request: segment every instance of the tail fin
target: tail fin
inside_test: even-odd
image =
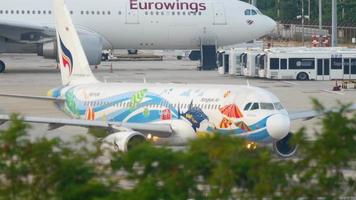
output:
[[[55,22],[57,33],[58,54],[60,62],[60,67],[63,85],[69,85],[92,83],[98,82],[94,76],[91,70],[87,59],[75,28],[64,0],[54,0],[54,8]]]

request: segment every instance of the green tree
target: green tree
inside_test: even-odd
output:
[[[315,101],[316,109],[325,114],[321,122],[322,130],[315,132],[316,140],[311,142],[306,139],[305,129],[300,130],[295,136],[294,142],[299,145],[299,152],[296,158],[284,160],[276,157],[269,149],[262,146],[255,149],[246,148],[248,142],[244,140],[234,137],[216,135],[192,141],[184,151],[175,151],[170,149],[154,147],[148,143],[141,144],[127,153],[113,153],[111,162],[107,164],[97,162],[102,155],[100,148],[88,148],[88,146],[97,146],[83,139],[75,140],[75,149],[58,139],[50,139],[41,138],[32,141],[27,134],[28,125],[23,122],[14,114],[7,130],[0,131],[0,199],[94,199],[101,200],[124,199],[263,199],[301,199],[316,199],[322,197],[329,199],[338,199],[343,196],[356,196],[356,180],[344,173],[349,170],[355,172],[356,148],[356,116],[349,113],[348,105],[340,105],[338,110],[328,111],[319,103]]]
[[[1,150],[0,165],[0,199],[60,199],[91,199],[108,195],[110,187],[98,180],[104,176],[97,170],[94,162],[97,155],[96,151],[91,151],[84,147],[78,150],[74,150],[58,139],[49,140],[45,138],[40,138],[32,142],[27,132],[28,126],[19,119],[17,115],[12,116],[10,125],[8,129],[0,132],[0,146]],[[83,141],[78,140],[77,144]]]

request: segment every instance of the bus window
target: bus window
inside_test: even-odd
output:
[[[254,103],[251,108],[250,110],[258,110],[259,108],[259,103]]]
[[[344,59],[343,63],[344,69],[344,74],[350,74],[350,59]]]
[[[330,59],[324,59],[324,75],[330,75]]]
[[[271,58],[270,61],[270,69],[273,70],[278,70],[279,68],[279,59],[277,58]]]
[[[286,70],[287,68],[287,59],[281,59],[281,69]]]
[[[240,56],[236,56],[236,64],[241,64],[241,54]]]
[[[331,69],[342,69],[342,58],[332,58],[331,61]]]
[[[259,59],[260,68],[259,66],[260,69],[264,69],[265,67],[265,59],[266,55],[261,55]]]
[[[311,58],[290,58],[289,61],[289,69],[315,69],[315,59]]]
[[[356,74],[356,59],[351,59],[351,74]]]

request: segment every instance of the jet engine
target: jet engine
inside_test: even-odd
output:
[[[126,131],[114,133],[108,136],[102,140],[102,143],[101,148],[104,150],[109,150],[115,152],[119,151],[126,152],[136,145],[145,141],[146,141],[146,136],[141,133],[134,131],[130,130]]]
[[[298,146],[290,143],[293,137],[293,135],[292,133],[288,133],[288,135],[282,139],[274,142],[273,144],[273,148],[276,153],[280,156],[284,158],[287,158],[292,156],[296,153]]]
[[[103,42],[100,36],[99,36],[95,34],[80,34],[80,40],[90,65],[99,65],[101,61],[102,52],[103,48]],[[58,57],[57,45],[58,45],[56,41],[52,41],[40,44],[39,43],[37,50],[37,54],[38,56],[42,56],[47,59],[57,59]]]

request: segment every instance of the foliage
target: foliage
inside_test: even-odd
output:
[[[299,145],[299,152],[297,158],[285,160],[277,158],[268,148],[260,147],[255,150],[246,149],[247,141],[236,138],[226,137],[217,135],[203,138],[192,141],[184,151],[179,151],[163,148],[158,148],[146,143],[138,146],[127,153],[116,153],[112,155],[111,162],[106,163],[98,162],[103,155],[99,148],[88,148],[88,146],[96,146],[83,139],[76,140],[74,148],[58,139],[31,139],[27,133],[28,126],[15,115],[6,130],[0,132],[0,199],[103,199],[107,200],[116,199],[262,199],[298,199],[302,197],[306,199],[316,199],[322,197],[329,199],[336,199],[340,197],[356,195],[356,179],[344,172],[355,171],[356,147],[356,116],[347,112],[348,105],[340,105],[337,110],[327,111],[319,103],[315,102],[317,110],[326,113],[321,122],[321,130],[316,132],[316,137],[314,142],[308,141],[304,129],[300,130],[294,137],[294,142]]]

